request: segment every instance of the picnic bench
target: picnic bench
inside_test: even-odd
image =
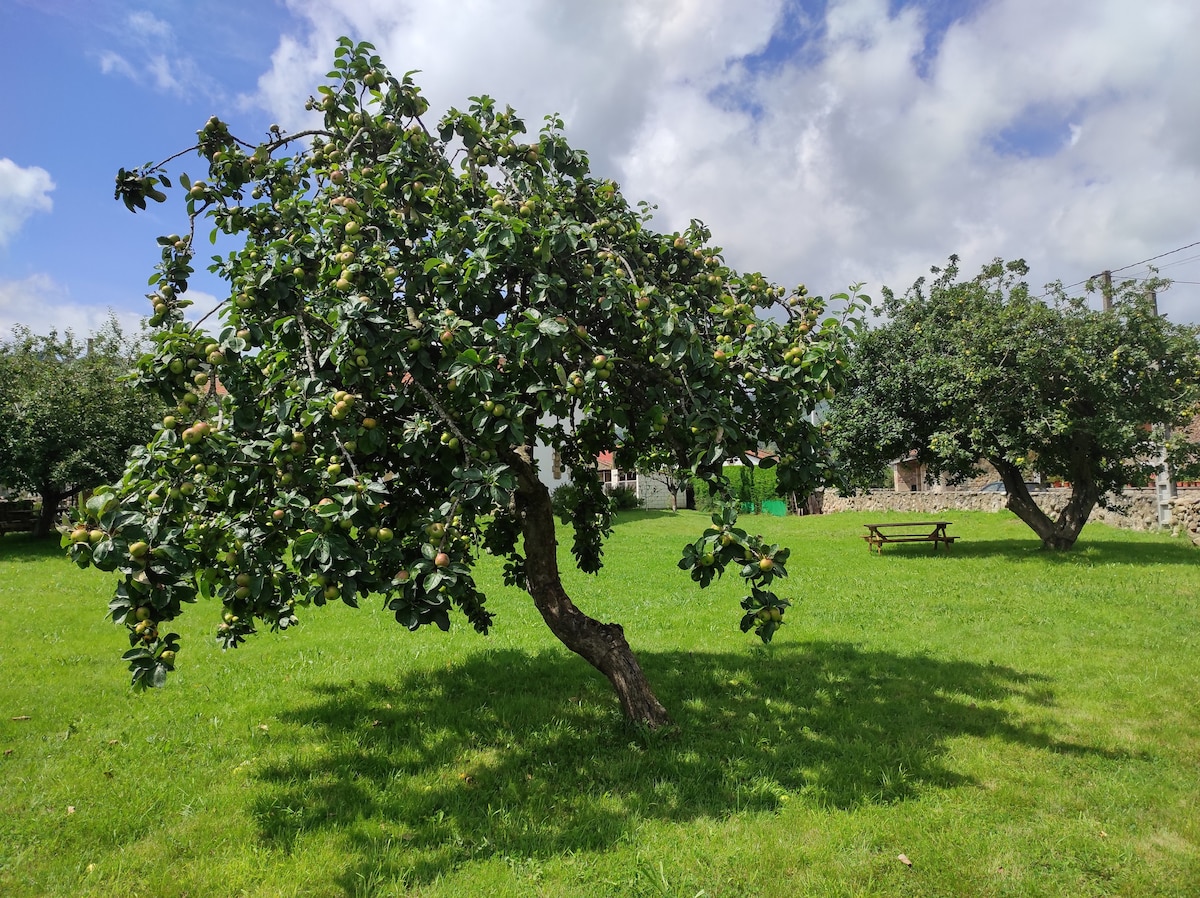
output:
[[[945,530],[952,522],[942,521],[922,521],[918,522],[906,522],[865,524],[869,532],[862,537],[867,542],[869,550],[874,550],[881,555],[883,546],[888,543],[911,542],[932,542],[936,552],[939,542],[949,548],[958,537],[948,535]]]
[[[8,532],[26,532],[35,530],[41,514],[34,504],[34,500],[24,500],[0,501],[0,537]]]

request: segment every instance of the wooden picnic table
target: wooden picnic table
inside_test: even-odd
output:
[[[888,543],[907,542],[932,542],[936,552],[939,542],[949,548],[958,537],[947,535],[946,529],[952,522],[944,521],[919,521],[915,522],[905,522],[865,524],[869,532],[861,538],[867,541],[869,550],[874,549],[878,554],[882,554],[883,545]]]
[[[35,508],[33,499],[18,500],[0,501],[0,537],[7,532],[25,532],[34,530],[38,523],[41,511]]]

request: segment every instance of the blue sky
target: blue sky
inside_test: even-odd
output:
[[[0,60],[8,87],[0,101],[0,324],[91,331],[110,308],[130,327],[147,310],[145,281],[157,257],[154,236],[182,229],[182,208],[170,204],[133,216],[111,198],[114,172],[184,149],[208,116],[217,112],[245,137],[258,138],[273,121],[293,129],[304,124],[303,101],[328,69],[333,42],[343,32],[375,43],[393,70],[422,69],[419,79],[437,111],[484,91],[513,106],[533,125],[547,112],[562,112],[572,141],[591,152],[595,169],[620,181],[629,197],[658,203],[661,227],[672,230],[696,216],[708,222],[733,265],[827,294],[858,281],[901,288],[954,252],[971,268],[995,256],[1028,258],[1035,287],[1056,278],[1071,283],[1200,241],[1200,63],[1189,41],[1200,29],[1200,9],[1186,0],[1081,4],[1040,0],[610,0],[606,4],[568,0],[195,0],[0,0]],[[1162,273],[1180,281],[1159,304],[1175,320],[1200,321],[1200,280],[1200,247],[1161,258]],[[219,282],[196,281],[200,304],[222,294]],[[1144,264],[1123,273],[1144,277]]]

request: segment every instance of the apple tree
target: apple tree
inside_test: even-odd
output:
[[[630,206],[615,183],[590,175],[587,155],[569,145],[555,116],[532,138],[515,112],[482,96],[428,124],[428,105],[410,75],[392,76],[368,44],[341,40],[329,79],[307,103],[317,119],[309,130],[243,141],[215,116],[197,133],[204,178],[168,173],[163,163],[120,172],[116,194],[134,211],[180,185],[187,213],[179,233],[160,237],[162,260],[152,278],[156,348],[140,364],[140,379],[172,405],[153,440],[133,455],[120,482],[88,503],[88,519],[64,536],[76,561],[118,572],[110,614],[128,628],[134,686],[160,685],[175,664],[178,639],[166,625],[200,595],[223,605],[217,639],[233,648],[261,627],[291,628],[305,606],[378,595],[403,626],[448,628],[455,613],[482,633],[494,622],[471,568],[481,552],[504,558],[507,581],[525,588],[553,634],[608,677],[628,718],[655,727],[668,721],[618,623],[603,623],[578,609],[561,585],[550,493],[539,476],[534,447],[553,447],[578,488],[571,547],[579,569],[598,571],[611,513],[595,467],[599,453],[613,451],[621,468],[658,453],[722,488],[722,463],[771,440],[783,448],[780,478],[803,485],[824,474],[820,436],[805,416],[818,397],[839,387],[859,300],[848,297],[840,315],[825,315],[823,301],[729,269],[700,222],[674,235],[653,231],[648,206]],[[703,586],[731,564],[749,582],[741,626],[769,640],[789,603],[771,588],[786,572],[787,550],[746,534],[722,511],[679,562]],[[241,247],[212,263],[230,289],[212,333],[183,320],[199,228],[206,222]],[[79,535],[98,527],[105,537],[94,545]]]
[[[1033,529],[1047,549],[1070,549],[1095,506],[1113,504],[1127,485],[1144,485],[1153,477],[1165,449],[1180,472],[1195,471],[1199,447],[1184,440],[1165,440],[1165,429],[1187,423],[1197,412],[1200,395],[1200,347],[1197,327],[1174,324],[1155,314],[1143,284],[1125,283],[1116,289],[1111,312],[1091,311],[1083,298],[1067,297],[1059,285],[1051,285],[1045,299],[1029,294],[1024,261],[987,263],[977,277],[960,280],[956,256],[944,269],[935,268],[933,281],[918,280],[902,297],[885,290],[880,308],[889,321],[861,337],[856,347],[851,382],[835,401],[828,423],[831,442],[851,480],[865,486],[884,463],[915,451],[930,473],[958,483],[975,473],[982,458],[993,464],[1006,486],[1008,508]],[[1024,483],[1027,470],[1071,483],[1070,500],[1055,518],[1036,505]]]
[[[42,497],[42,511],[34,534],[44,536],[54,532],[57,510],[62,501],[120,476],[130,447],[146,442],[163,412],[155,396],[123,379],[139,353],[135,342],[124,334],[114,318],[109,320],[85,341],[72,333],[40,335],[23,326],[15,327],[10,338],[0,342],[0,484],[10,488],[30,491]]]

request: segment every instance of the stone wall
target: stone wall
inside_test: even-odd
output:
[[[1173,534],[1186,533],[1195,545],[1200,546],[1200,492],[1189,490],[1180,494],[1173,504]]]
[[[963,490],[947,491],[896,492],[888,490],[874,490],[845,498],[830,490],[824,494],[822,506],[824,512],[851,511],[899,511],[917,514],[934,514],[954,510],[989,511],[993,512],[1005,510],[1006,495]],[[1159,529],[1156,492],[1152,490],[1127,490],[1112,509],[1095,508],[1089,519],[1125,529],[1148,531]],[[1173,506],[1174,521],[1173,532],[1181,532],[1185,526],[1200,546],[1200,490],[1183,490]],[[1070,496],[1069,489],[1051,489],[1033,496],[1038,505],[1051,516],[1057,516],[1065,506]]]

